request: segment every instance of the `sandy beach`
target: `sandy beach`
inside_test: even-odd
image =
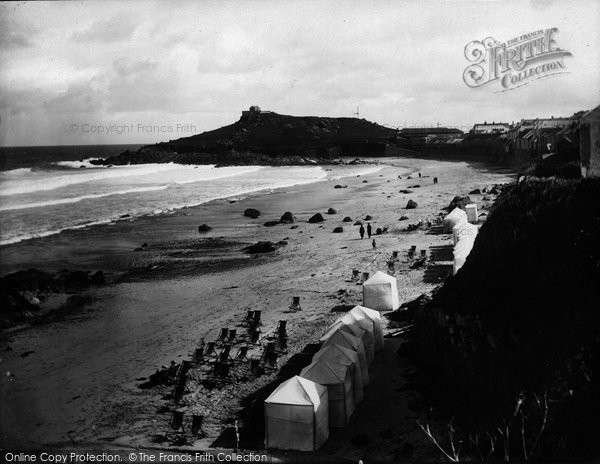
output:
[[[35,240],[18,248],[23,267],[37,267],[56,270],[77,264],[86,269],[104,269],[115,282],[91,291],[89,303],[61,320],[8,332],[2,339],[1,353],[3,373],[0,388],[2,396],[1,446],[19,444],[31,448],[51,444],[115,443],[135,447],[157,446],[151,437],[168,429],[168,415],[156,413],[169,403],[163,398],[168,389],[141,389],[137,386],[162,366],[188,358],[199,338],[215,339],[221,327],[235,327],[248,309],[262,309],[263,335],[273,330],[280,319],[288,320],[289,352],[279,360],[283,364],[310,343],[315,343],[328,325],[341,313],[331,311],[337,305],[361,304],[361,287],[349,279],[353,268],[372,273],[385,268],[392,251],[400,251],[396,274],[401,304],[433,289],[436,282],[424,282],[425,268],[411,269],[404,255],[412,244],[419,250],[450,244],[448,235],[434,235],[425,230],[405,231],[409,223],[435,221],[455,195],[466,195],[473,189],[511,181],[511,172],[479,164],[406,158],[389,159],[378,173],[292,187],[235,201],[219,200],[163,217],[147,218]],[[413,397],[406,378],[411,366],[397,356],[398,339],[386,338],[386,348],[375,360],[365,396],[345,430],[334,433],[319,454],[352,459],[413,459],[437,455],[416,425],[420,413],[409,408]],[[274,381],[275,372],[254,380],[237,382],[211,391],[191,392],[183,398],[187,409],[205,415],[203,429],[207,436],[193,445],[198,448],[227,447],[226,431],[239,416],[245,398]],[[274,252],[255,256],[243,253],[240,248],[260,240],[287,241],[287,245]],[[376,249],[368,239],[361,240],[354,222],[371,214],[373,229],[388,227],[387,233],[375,236]],[[264,222],[278,219],[288,210],[296,216],[296,223],[264,227]],[[288,309],[292,295],[301,297],[302,312],[289,313]],[[483,201],[483,195],[470,195],[484,213],[495,197]],[[245,208],[256,208],[263,214],[257,220],[242,216]],[[308,224],[308,218],[319,211],[327,219],[321,224]],[[12,267],[17,262],[16,251],[7,250],[5,256]],[[201,236],[196,228],[204,222],[214,228]],[[358,447],[352,437],[367,435],[367,443]],[[417,202],[417,209],[404,209],[409,198]],[[132,251],[146,241],[148,251]],[[343,233],[331,233],[336,226],[343,226]],[[331,206],[338,214],[324,214]],[[65,249],[64,260],[55,259]],[[348,215],[353,222],[341,222]],[[334,190],[335,184],[348,185]]]

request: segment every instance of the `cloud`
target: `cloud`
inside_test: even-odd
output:
[[[129,16],[120,15],[116,15],[106,20],[99,20],[91,24],[87,29],[75,33],[70,37],[75,43],[80,42],[93,42],[108,43],[126,41],[131,39],[136,29],[137,25],[133,18]]]
[[[28,22],[17,20],[7,14],[6,7],[3,7],[0,11],[4,10],[2,15],[0,13],[0,51],[5,51],[25,48],[33,46],[33,42],[31,39],[38,34],[39,29],[30,23]]]

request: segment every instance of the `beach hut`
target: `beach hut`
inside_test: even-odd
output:
[[[475,236],[470,235],[461,237],[457,243],[454,247],[453,275],[457,275],[456,274],[464,264],[473,247],[475,240]]]
[[[398,297],[397,282],[395,278],[383,272],[378,271],[363,284],[363,306],[375,310],[382,311],[395,310],[400,306]]]
[[[454,208],[443,220],[443,233],[452,233],[453,228],[458,224],[462,222],[467,222],[467,214],[462,209],[458,208]]]
[[[466,213],[468,222],[472,224],[476,224],[478,221],[478,217],[477,204],[473,203],[465,205],[465,209]]]
[[[300,377],[310,380],[320,385],[327,387],[328,391],[329,428],[342,428],[346,426],[355,408],[354,398],[353,375],[349,366],[337,362],[328,357],[319,357],[301,371]]]
[[[373,323],[374,335],[374,348],[376,352],[382,350],[384,345],[383,328],[381,318],[381,314],[377,311],[367,308],[363,306],[357,305],[349,312],[356,317],[362,316],[363,315],[370,319]]]
[[[371,363],[374,358],[374,333],[373,322],[365,316],[355,316],[349,312],[337,319],[331,327],[337,323],[339,323],[350,328],[356,336],[361,335],[361,340],[363,343],[367,357],[368,362]]]
[[[326,387],[304,378],[296,376],[279,385],[275,390],[265,401],[264,407],[265,413],[265,444],[267,448],[290,449],[304,451],[313,451],[321,447],[327,440],[329,433],[328,391]]]
[[[353,378],[354,402],[356,405],[362,402],[364,398],[360,362],[356,352],[348,348],[333,344],[322,347],[313,357],[313,361],[323,357],[331,360],[342,365],[348,366],[351,371]]]
[[[341,346],[356,352],[358,357],[361,371],[362,386],[364,387],[369,383],[368,362],[365,350],[361,340],[357,337],[340,329],[339,324],[329,330],[326,334],[321,337],[320,341],[323,346],[330,345],[336,345]]]
[[[478,228],[476,225],[466,222],[458,224],[454,227],[452,232],[453,234],[453,241],[455,246],[461,238],[468,238],[468,236],[476,236],[478,232]]]

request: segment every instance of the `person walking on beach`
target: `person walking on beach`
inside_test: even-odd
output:
[[[370,223],[369,222],[367,226],[367,231],[368,237],[370,240],[372,233],[372,227]]]
[[[361,225],[359,231],[361,239],[362,240],[364,238],[365,230],[362,224]]]
[[[376,244],[376,240],[374,239],[372,241],[372,245],[374,251],[377,247]]]

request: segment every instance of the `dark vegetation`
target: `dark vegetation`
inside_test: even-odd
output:
[[[579,145],[568,147],[545,159],[539,159],[533,162],[519,173],[523,176],[548,177],[554,176],[556,177],[570,179],[579,179],[581,176],[581,172],[579,160]]]
[[[526,180],[503,190],[493,211],[481,229],[469,258],[458,274],[448,279],[429,301],[410,309],[401,317],[415,320],[414,335],[404,352],[412,356],[420,367],[418,383],[439,415],[434,419],[454,424],[442,433],[445,438],[450,431],[456,445],[462,433],[463,452],[479,459],[521,459],[598,456],[600,404],[600,249],[600,179],[568,180],[551,178]]]
[[[61,307],[56,309],[55,313],[65,314],[75,307],[77,302],[82,301],[81,296],[76,294],[85,291],[92,286],[105,285],[106,277],[102,271],[91,273],[84,271],[69,271],[65,270],[57,274],[52,274],[35,269],[30,269],[9,274],[0,279],[0,328],[5,328],[22,323],[35,323],[42,320],[47,321],[51,320],[56,314],[49,316],[47,312],[42,311],[42,305],[50,296],[58,294],[66,294],[71,295]]]
[[[243,115],[238,121],[233,124],[200,134],[143,147],[134,152],[126,151],[119,155],[96,161],[97,164],[112,165],[169,162],[185,164],[215,164],[219,166],[234,165],[303,165],[319,162],[329,162],[336,157],[345,156],[379,156],[385,154],[385,145],[394,138],[396,131],[362,119],[348,118],[299,117],[254,111]]]

